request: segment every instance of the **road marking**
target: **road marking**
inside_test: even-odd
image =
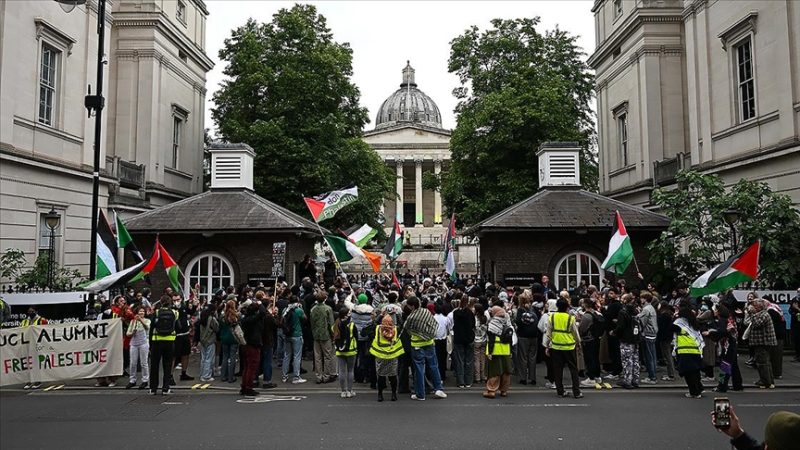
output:
[[[206,389],[210,386],[212,385],[209,382],[208,384],[204,384],[199,388],[205,390]]]
[[[176,402],[166,401],[161,403],[164,405],[182,405],[187,403],[181,402]]]
[[[191,388],[191,389],[195,390],[193,389],[198,389],[201,385],[199,382],[198,384],[194,384]]]
[[[740,404],[734,405],[738,408],[739,407],[800,407],[800,403],[789,403],[779,404],[775,403],[777,404]]]
[[[59,390],[65,387],[65,385],[63,384],[61,385],[60,385],[54,388],[54,390]]]
[[[497,403],[491,404],[487,403],[481,404],[456,404],[448,403],[453,406],[458,407],[478,407],[482,408],[493,407],[522,407],[526,408],[535,407],[588,407],[591,405],[585,403],[577,404],[543,403],[545,404],[507,404]],[[369,407],[381,408],[386,406],[371,403],[367,404],[358,403],[358,408]],[[353,403],[347,402],[342,402],[344,403],[330,404],[326,405],[329,407],[338,407],[351,405]]]
[[[45,392],[49,391],[55,388],[56,386],[57,385],[52,385],[48,387],[43,390]]]
[[[247,397],[237,400],[237,403],[267,403],[277,401],[299,401],[308,397],[304,396],[288,396],[266,395],[261,396],[253,397]]]

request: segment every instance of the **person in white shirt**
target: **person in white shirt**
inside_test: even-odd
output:
[[[150,326],[150,320],[145,317],[145,309],[142,305],[135,310],[136,315],[129,325],[127,331],[127,335],[131,336],[130,347],[130,363],[129,370],[130,378],[126,389],[130,389],[136,385],[137,375],[136,377],[137,365],[141,364],[142,382],[139,388],[140,390],[147,389],[149,382],[149,341],[148,337]]]
[[[447,344],[447,339],[452,329],[452,320],[445,315],[443,313],[442,305],[436,304],[434,308],[435,312],[434,319],[436,320],[438,327],[434,338],[439,372],[443,383],[446,379],[446,373],[448,357]]]

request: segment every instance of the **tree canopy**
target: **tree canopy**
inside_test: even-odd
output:
[[[215,107],[211,111],[220,135],[226,141],[247,143],[255,150],[254,187],[258,194],[304,216],[309,215],[301,198],[356,184],[359,188],[359,200],[323,224],[332,228],[341,224],[366,223],[376,226],[379,220],[379,209],[386,194],[392,190],[393,176],[378,155],[361,140],[362,127],[369,122],[366,109],[359,105],[360,92],[352,82],[352,51],[348,44],[336,42],[322,15],[312,5],[296,5],[277,12],[270,23],[259,23],[252,19],[232,32],[218,55],[227,65],[223,72],[226,78],[214,96]]]
[[[460,100],[456,108],[457,124],[451,138],[452,161],[449,170],[441,177],[440,185],[444,203],[450,212],[455,211],[460,223],[473,224],[535,193],[538,189],[538,163],[535,153],[541,143],[548,141],[578,141],[583,147],[581,154],[581,184],[590,189],[597,189],[597,165],[592,143],[594,136],[593,114],[590,105],[593,93],[593,77],[576,42],[576,37],[558,28],[540,33],[537,29],[539,17],[509,20],[493,19],[489,30],[481,31],[474,25],[452,41],[449,62],[449,71],[458,75],[461,85],[452,92]]]
[[[739,218],[734,225],[737,232],[736,249],[740,251],[760,239],[761,243],[759,281],[761,286],[776,288],[796,287],[800,280],[800,216],[788,196],[773,193],[767,184],[742,179],[727,192],[721,179],[715,175],[706,175],[693,171],[683,171],[677,175],[677,189],[656,189],[652,196],[653,203],[671,219],[668,229],[648,245],[651,252],[651,261],[667,268],[665,276],[691,282],[708,269],[724,261],[734,253],[731,227],[725,220],[725,211],[737,211]]]

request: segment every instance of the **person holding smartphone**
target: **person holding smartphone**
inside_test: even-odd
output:
[[[133,388],[136,384],[137,378],[136,373],[138,364],[141,364],[142,382],[138,389],[142,390],[147,388],[149,383],[149,363],[148,359],[149,351],[149,343],[148,336],[150,328],[150,321],[145,315],[145,307],[139,306],[135,308],[135,316],[129,325],[126,333],[130,338],[130,353],[129,382],[125,389]]]
[[[711,415],[712,425],[720,432],[730,437],[730,445],[738,450],[787,450],[796,448],[796,444],[800,439],[800,415],[786,411],[775,412],[768,418],[764,431],[764,442],[760,443],[744,431],[732,406],[727,402],[727,411],[721,410],[719,401],[728,399],[715,399],[715,408]]]

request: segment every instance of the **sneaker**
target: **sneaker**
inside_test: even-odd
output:
[[[155,395],[157,394],[157,390],[153,389],[152,388],[149,392],[150,395]]]
[[[556,388],[555,384],[549,381],[546,381],[545,386],[545,388],[550,389],[554,389]]]
[[[652,385],[657,384],[657,382],[655,379],[645,378],[641,380],[642,385],[643,384],[647,384]]]
[[[183,381],[191,381],[195,379],[194,377],[190,376],[185,373],[182,373],[180,376],[180,380]]]
[[[27,390],[31,388],[32,387],[32,383],[26,383],[23,388],[23,389]]]
[[[702,398],[702,395],[693,395],[689,393],[686,393],[685,396],[687,398],[691,398],[698,399]]]
[[[179,363],[175,366],[174,370],[182,370],[182,365],[183,364]]]
[[[40,382],[36,382],[32,384],[31,389],[35,390],[40,388],[42,383]],[[774,386],[775,385],[771,386],[774,387]]]
[[[205,379],[201,377],[200,380],[202,382],[213,382],[215,379],[213,377]]]
[[[610,381],[614,381],[619,379],[619,375],[609,374],[605,377],[605,379]]]
[[[349,398],[353,398],[356,397],[356,392],[354,391],[349,391],[348,396]]]
[[[676,378],[666,375],[665,375],[661,377],[662,382],[663,381],[674,381],[675,379]]]
[[[171,393],[171,389],[169,388],[165,388],[167,389],[162,389],[162,395],[170,395]]]
[[[585,396],[580,392],[576,394],[574,394],[574,398],[577,399],[583,398]]]
[[[107,387],[108,385],[102,382],[98,381],[94,384],[94,387]],[[24,388],[26,389],[30,388],[31,384],[30,383]]]
[[[136,386],[136,383],[132,382],[129,382],[125,387],[125,389],[130,389]]]
[[[138,389],[141,390],[143,390],[147,388],[149,383],[147,382],[142,382]]]
[[[114,381],[113,381],[109,383],[108,386],[109,387],[114,387],[116,386],[116,382]]]
[[[288,382],[289,378],[289,376],[287,375],[283,375],[281,378],[282,382],[284,383]]]
[[[437,398],[442,399],[447,398],[447,394],[444,391],[440,390],[436,390],[434,394],[435,398]]]
[[[625,389],[633,389],[633,385],[623,380],[621,380],[616,383],[616,385]]]
[[[425,400],[424,396],[423,398],[419,398],[415,395],[417,394],[412,394],[410,398],[413,400],[423,401]]]
[[[590,388],[595,386],[595,381],[589,378],[586,379],[580,382],[580,386]]]
[[[704,382],[713,382],[717,380],[712,377],[702,377],[701,381]]]
[[[473,386],[470,384],[468,384],[463,387],[467,388],[471,388]]]
[[[292,384],[300,384],[305,383],[308,381],[299,377],[292,380]]]
[[[772,384],[768,386],[768,389],[775,389],[776,385],[775,387],[775,384]]]

